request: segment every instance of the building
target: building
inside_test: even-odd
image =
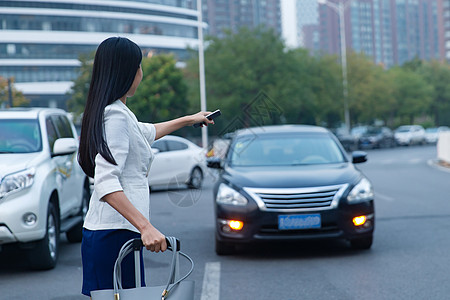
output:
[[[172,52],[182,61],[187,55],[186,46],[197,47],[197,29],[198,23],[196,5],[196,0],[139,0],[131,1],[97,0],[50,0],[44,1],[21,0],[17,1],[0,1],[0,76],[7,78],[14,78],[16,89],[20,90],[32,101],[30,105],[66,108],[67,93],[70,89],[73,80],[77,77],[80,64],[78,58],[80,54],[93,52],[101,41],[111,36],[121,36],[130,38],[142,48],[144,53]]]
[[[362,52],[373,59],[375,63],[382,64],[387,67],[402,64],[417,57],[424,60],[437,59],[442,59],[444,55],[443,31],[441,0],[415,0],[411,1],[403,0],[347,0],[348,7],[345,11],[345,22],[346,46],[357,52]],[[340,53],[340,43],[339,20],[337,12],[324,4],[319,5],[320,43],[321,50],[329,53],[336,54]],[[338,3],[338,0],[327,0],[331,2]]]
[[[444,55],[448,63],[449,61],[450,63],[450,0],[440,0],[439,3],[438,9],[443,12],[442,13],[442,20],[441,18],[442,26],[442,30],[443,42],[442,40],[443,46],[442,46],[444,53]]]
[[[265,26],[273,29],[279,34],[281,34],[281,15],[280,0],[202,0],[203,19],[208,25],[207,33],[212,36],[223,37],[224,35],[224,30],[230,30],[235,33],[241,27],[245,27],[254,28],[260,26]]]

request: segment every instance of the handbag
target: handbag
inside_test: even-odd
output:
[[[168,283],[164,286],[158,286],[142,287],[141,282],[140,260],[140,251],[143,246],[141,239],[132,239],[126,242],[120,250],[114,266],[113,277],[113,289],[91,291],[91,300],[137,300],[141,299],[156,300],[194,300],[194,281],[184,280],[192,273],[194,266],[193,260],[187,255],[180,251],[180,245],[179,240],[174,237],[165,237],[168,244],[168,249],[172,251],[172,256]],[[121,261],[134,250],[136,287],[129,289],[123,289],[121,283]],[[177,280],[175,279],[178,268],[178,260],[180,254],[191,263],[191,267],[187,274]]]

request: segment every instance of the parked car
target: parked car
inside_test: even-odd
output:
[[[363,125],[354,127],[350,130],[350,134],[355,138],[358,140],[362,135],[366,133],[369,127],[370,126]]]
[[[396,140],[397,145],[405,145],[407,146],[417,144],[424,144],[426,143],[425,136],[425,132],[424,128],[420,125],[405,125],[398,127],[395,131],[394,135]]]
[[[437,143],[439,136],[440,133],[443,132],[450,131],[450,128],[446,126],[442,126],[438,127],[428,128],[425,130],[425,139],[427,143]]]
[[[77,161],[78,138],[74,127],[63,110],[46,108],[28,108],[24,109],[14,109],[0,110],[0,245],[7,247],[19,247],[27,250],[28,259],[31,267],[37,269],[49,269],[55,267],[58,258],[60,232],[65,232],[68,240],[72,242],[80,242],[82,237],[82,225],[84,216],[87,212],[90,195],[89,180],[82,170]]]
[[[395,147],[396,143],[393,131],[386,127],[381,127],[369,126],[366,132],[361,135],[359,139],[358,146],[359,149],[365,149],[384,148]]]
[[[151,147],[155,152],[155,157],[152,163],[149,175],[149,186],[152,187],[162,186],[166,187],[170,185],[186,184],[190,188],[201,188],[205,172],[206,166],[205,160],[206,158],[204,149],[184,138],[176,136],[168,135],[154,142]]]
[[[347,130],[340,128],[338,128],[334,130],[331,130],[335,135],[338,139],[344,148],[347,152],[351,152],[357,150],[358,150],[358,143],[359,139],[355,136],[350,134]]]
[[[258,241],[270,241],[324,238],[343,238],[349,240],[353,248],[368,249],[372,246],[374,226],[374,195],[371,182],[352,164],[366,162],[367,153],[359,151],[353,152],[351,160],[347,156],[345,150],[334,135],[326,129],[321,127],[301,125],[286,125],[254,128],[238,131],[232,140],[225,159],[215,158],[208,159],[208,167],[220,170],[221,175],[214,188],[216,229],[215,240],[216,253],[220,255],[233,253],[237,244]]]

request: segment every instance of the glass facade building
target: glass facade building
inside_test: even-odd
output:
[[[141,47],[145,55],[149,53],[170,52],[175,54],[178,59],[182,61],[187,58],[187,47],[196,47],[198,43],[197,36],[198,16],[196,8],[196,0],[143,0],[125,1],[103,0],[57,0],[37,1],[0,1],[0,76],[6,78],[14,78],[15,87],[33,101],[30,105],[66,108],[67,93],[70,89],[73,81],[78,75],[80,64],[78,59],[81,54],[93,52],[101,41],[111,36],[121,36],[130,38]]]
[[[276,33],[281,34],[281,13],[280,0],[202,0],[203,19],[208,25],[207,34],[214,36],[221,37],[225,36],[224,30],[230,30],[236,32],[242,27],[255,28],[261,26],[272,28]]]
[[[347,47],[373,58],[374,62],[389,67],[395,65],[400,65],[417,57],[424,60],[437,59],[442,59],[444,55],[442,27],[442,9],[440,9],[441,1],[449,0],[353,0],[345,12],[346,34],[346,41]],[[324,5],[320,5],[319,11],[321,27],[320,31],[321,49],[329,53],[340,53],[340,44],[339,21],[337,13]],[[341,0],[328,0],[336,2]]]

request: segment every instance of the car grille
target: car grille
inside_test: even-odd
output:
[[[244,188],[244,189],[258,204],[261,210],[269,211],[286,212],[301,211],[322,210],[331,209],[337,207],[338,202],[348,185],[344,184],[344,185],[327,186],[308,188],[286,188],[274,189]]]

